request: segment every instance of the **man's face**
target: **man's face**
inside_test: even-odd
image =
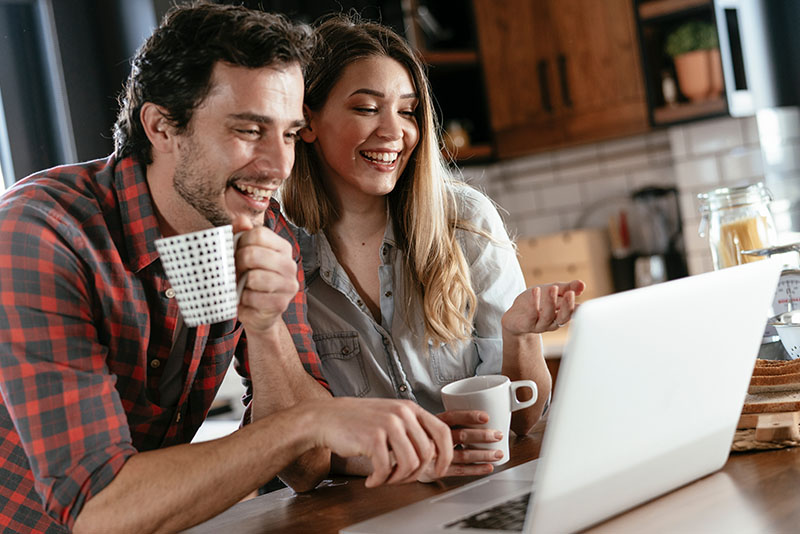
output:
[[[186,131],[178,136],[172,193],[161,215],[176,232],[182,233],[231,223],[235,215],[245,215],[256,225],[262,225],[271,196],[289,174],[294,162],[294,151],[299,129],[304,125],[302,106],[304,90],[302,72],[297,64],[252,69],[217,62],[212,73],[211,90],[203,102],[196,108]]]

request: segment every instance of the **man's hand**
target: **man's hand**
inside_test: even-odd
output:
[[[576,308],[575,299],[585,290],[585,283],[580,280],[574,280],[568,283],[558,283],[536,286],[527,289],[519,295],[511,306],[502,317],[502,327],[508,332],[514,335],[536,334],[555,330],[565,325],[571,318]]]
[[[248,331],[262,331],[274,325],[299,290],[297,279],[297,265],[292,256],[291,244],[263,225],[254,227],[246,217],[240,216],[233,223],[234,233],[243,232],[238,240],[235,256],[237,279],[241,280],[243,276],[247,277],[239,305],[238,317]]]
[[[374,467],[365,484],[368,488],[384,484],[395,484],[416,480],[423,470],[431,468],[438,478],[445,474],[453,458],[453,443],[449,427],[439,419],[411,401],[384,399],[360,399],[340,397],[316,405],[312,408],[315,412],[319,426],[318,441],[315,445],[330,448],[332,452],[342,457],[367,456]]]

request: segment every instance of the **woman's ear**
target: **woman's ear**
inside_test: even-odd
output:
[[[170,152],[173,150],[174,134],[174,129],[167,118],[167,114],[165,109],[150,102],[146,102],[142,107],[140,111],[140,118],[144,131],[152,145],[153,149],[158,152]]]
[[[316,135],[313,128],[314,115],[308,106],[304,104],[303,109],[304,117],[306,121],[306,126],[299,131],[300,135],[304,142],[309,143],[313,143],[316,139]]]

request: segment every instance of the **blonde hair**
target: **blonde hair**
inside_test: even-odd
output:
[[[456,237],[456,230],[473,231],[468,222],[459,220],[455,191],[456,183],[442,157],[437,134],[438,127],[427,79],[422,64],[404,40],[390,29],[379,24],[360,20],[354,15],[336,15],[322,22],[317,28],[317,46],[307,72],[305,104],[313,111],[320,111],[345,68],[357,60],[378,56],[390,57],[405,66],[412,77],[419,99],[416,114],[420,137],[417,147],[395,188],[388,196],[389,214],[406,263],[405,276],[410,288],[406,309],[411,309],[412,299],[421,299],[426,337],[434,342],[443,343],[470,339],[477,300],[471,281],[469,266]],[[326,230],[338,217],[335,206],[326,193],[321,178],[322,171],[314,146],[302,142],[297,145],[295,167],[281,189],[281,200],[288,217],[311,234]]]

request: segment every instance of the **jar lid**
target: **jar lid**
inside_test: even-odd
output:
[[[774,200],[771,193],[762,182],[757,183],[744,186],[728,188],[721,188],[715,189],[707,193],[698,194],[697,197],[701,203],[701,212],[723,208],[731,208],[755,204],[766,204]]]

